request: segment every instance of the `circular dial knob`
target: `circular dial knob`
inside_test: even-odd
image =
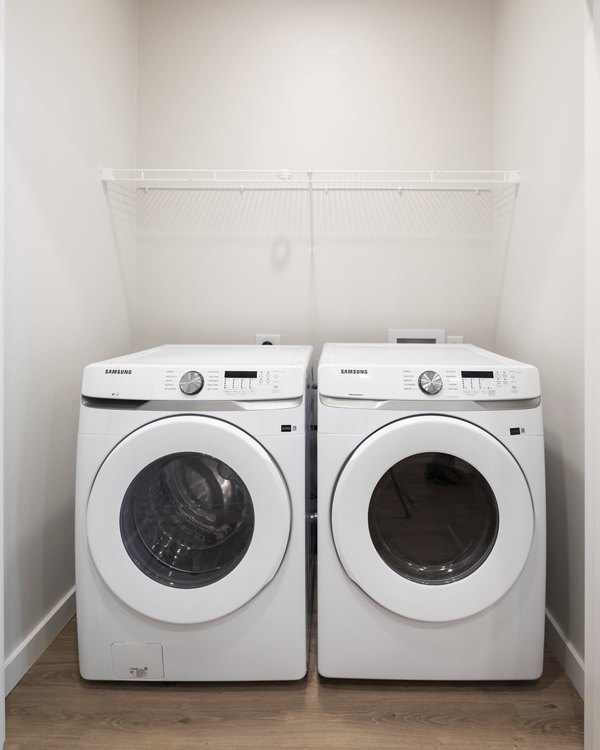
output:
[[[421,391],[428,395],[436,395],[443,389],[443,382],[441,377],[437,372],[429,370],[424,372],[419,376],[418,383]]]
[[[198,371],[188,371],[180,378],[179,385],[181,391],[187,395],[194,395],[200,392],[204,385],[204,378]]]

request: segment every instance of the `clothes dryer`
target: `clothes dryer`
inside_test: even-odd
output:
[[[81,676],[92,680],[292,680],[301,678],[307,670],[308,563],[309,525],[307,510],[307,412],[310,399],[310,347],[208,346],[165,346],[90,365],[84,369],[78,446],[76,508],[77,619]]]
[[[541,674],[544,636],[545,535],[544,447],[539,377],[535,367],[468,345],[326,344],[319,364],[318,443],[318,660],[320,673],[327,677],[424,680],[535,679]]]

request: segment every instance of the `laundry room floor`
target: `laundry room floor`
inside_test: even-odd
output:
[[[433,683],[330,680],[317,677],[314,645],[312,650],[308,677],[299,682],[218,684],[160,683],[156,684],[85,682],[78,675],[75,619],[52,644],[7,698],[7,739],[4,750],[50,750],[127,748],[149,750],[214,748],[220,750],[271,748],[320,748],[420,750],[578,749],[583,748],[583,703],[550,650],[546,650],[544,676],[533,683]]]

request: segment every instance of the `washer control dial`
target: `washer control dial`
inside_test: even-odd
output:
[[[419,387],[424,394],[429,395],[436,395],[443,389],[443,382],[441,377],[437,372],[429,370],[420,374],[418,381]]]
[[[204,378],[201,373],[194,371],[189,371],[180,377],[179,386],[180,390],[186,395],[194,395],[200,392],[204,386]]]

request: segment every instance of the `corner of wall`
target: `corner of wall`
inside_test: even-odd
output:
[[[4,661],[5,675],[5,695],[8,695],[21,679],[73,617],[75,613],[75,587],[72,587],[55,606],[18,645]]]
[[[547,643],[569,677],[575,688],[581,697],[584,697],[585,670],[584,661],[582,657],[574,646],[569,640],[551,613],[547,609],[546,614],[546,626],[545,635]]]

